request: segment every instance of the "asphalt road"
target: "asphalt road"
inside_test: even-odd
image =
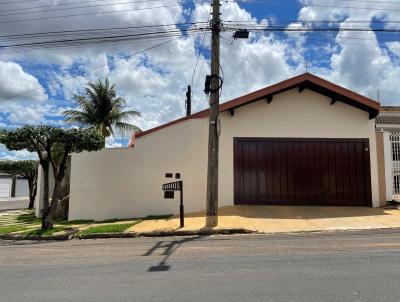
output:
[[[89,240],[61,242],[18,242],[0,241],[0,301],[31,301],[77,301],[81,302],[146,301],[305,301],[400,301],[400,233],[395,231],[376,232],[293,235],[287,236],[262,236],[256,235],[195,237],[185,238],[156,238]]]

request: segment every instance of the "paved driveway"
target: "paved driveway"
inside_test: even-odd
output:
[[[240,228],[261,233],[273,233],[323,231],[354,230],[400,228],[400,210],[391,210],[378,208],[356,207],[286,206],[227,206],[219,209],[219,226],[216,228],[225,229],[236,229]],[[131,231],[146,232],[168,230],[175,230],[179,228],[179,217],[168,220],[153,220],[145,221],[132,227]],[[198,230],[204,227],[205,223],[204,213],[194,213],[187,216],[184,230]]]
[[[11,210],[25,209],[27,208],[29,203],[28,198],[0,198],[0,212]]]

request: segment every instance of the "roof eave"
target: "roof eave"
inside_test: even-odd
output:
[[[300,93],[305,89],[309,89],[329,97],[335,102],[339,101],[365,111],[369,113],[369,118],[373,119],[378,116],[380,109],[380,103],[340,86],[309,73],[305,73],[294,77],[259,90],[229,101],[220,105],[220,112],[237,109],[236,108],[264,99],[269,98],[281,93],[298,87]],[[187,120],[208,117],[209,113],[209,109],[206,109],[189,116],[181,118],[160,126],[141,132],[136,135],[138,138],[159,130]]]

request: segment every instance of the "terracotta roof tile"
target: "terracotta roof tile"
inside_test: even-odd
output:
[[[400,124],[400,116],[385,115],[381,115],[376,118],[376,123],[379,124]]]

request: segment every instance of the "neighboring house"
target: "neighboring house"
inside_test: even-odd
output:
[[[381,163],[383,171],[380,173],[385,173],[385,178],[388,179],[386,186],[386,194],[388,200],[394,199],[399,200],[400,198],[400,107],[396,106],[382,106],[379,116],[376,119],[376,125],[378,144],[379,149],[379,141],[383,145],[382,149],[385,154],[384,159]]]
[[[0,198],[10,198],[12,194],[12,176],[7,174],[0,174]],[[28,183],[27,179],[18,176],[16,179],[15,188],[15,196],[13,197],[27,197],[29,196],[29,192]]]
[[[219,206],[251,204],[295,205],[380,206],[386,203],[385,194],[380,194],[380,186],[385,186],[378,176],[377,144],[375,130],[375,119],[380,109],[379,103],[313,75],[306,73],[246,95],[220,105],[220,118],[221,126],[219,158]],[[169,180],[165,178],[165,173],[181,173],[184,186],[184,200],[186,212],[205,210],[206,196],[208,129],[208,109],[138,134],[134,148],[108,149],[97,152],[76,154],[72,155],[69,219],[97,219],[140,217],[152,214],[179,213],[178,200],[164,200],[161,185]]]
[[[381,106],[380,112],[376,119],[376,129],[380,131],[397,132],[395,133],[400,132],[400,106]]]

